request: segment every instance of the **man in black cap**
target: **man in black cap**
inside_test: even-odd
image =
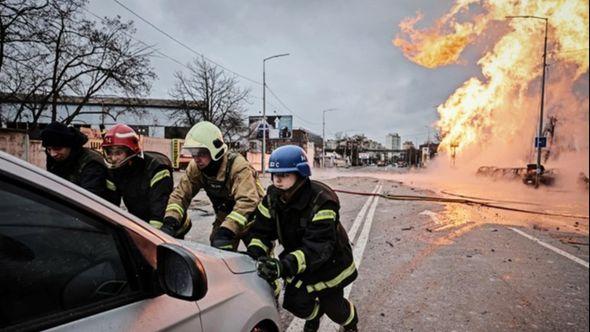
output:
[[[61,177],[107,200],[113,201],[112,195],[112,191],[107,189],[108,183],[107,179],[108,173],[107,168],[100,153],[82,146],[88,141],[88,137],[73,127],[69,127],[59,122],[53,122],[44,129],[41,134],[42,144],[46,151],[47,158],[46,167],[48,171]]]

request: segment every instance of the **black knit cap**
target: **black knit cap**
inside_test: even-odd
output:
[[[88,140],[87,136],[82,133],[78,130],[72,127],[68,127],[60,122],[52,122],[41,132],[41,136],[42,142],[43,147],[64,147],[77,148],[83,146]]]

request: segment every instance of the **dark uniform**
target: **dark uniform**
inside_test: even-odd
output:
[[[43,131],[41,135],[43,146],[48,147],[68,147],[71,149],[70,154],[66,160],[62,161],[56,161],[46,152],[46,169],[50,172],[63,178],[109,201],[113,201],[112,193],[107,188],[107,184],[108,170],[100,153],[82,146],[88,141],[87,136],[72,127],[67,127],[60,123],[54,122]]]
[[[256,258],[268,255],[274,240],[279,240],[285,250],[278,256],[280,260],[286,262],[287,274],[283,307],[299,317],[308,320],[316,319],[325,313],[335,322],[341,325],[355,325],[358,319],[353,305],[343,297],[343,288],[357,278],[357,272],[353,259],[352,251],[347,234],[339,221],[339,200],[335,193],[325,184],[305,178],[304,182],[287,203],[282,200],[280,190],[271,185],[268,189],[267,194],[258,206],[256,217],[251,230],[251,240],[248,246],[248,252]]]
[[[103,198],[108,199],[108,192],[106,187],[107,169],[104,164],[102,156],[97,152],[87,148],[79,148],[72,151],[69,158],[62,162],[57,162],[48,156],[46,166],[48,171],[61,177]]]
[[[173,189],[173,183],[171,162],[165,155],[155,152],[143,152],[143,158],[138,156],[131,159],[129,164],[117,169],[112,170],[109,189],[115,191],[119,202],[121,196],[129,212],[157,228],[161,227],[169,195]]]

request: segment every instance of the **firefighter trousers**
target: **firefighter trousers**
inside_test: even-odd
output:
[[[343,288],[340,287],[330,288],[317,292],[308,293],[304,284],[297,287],[297,282],[291,282],[286,284],[283,303],[283,308],[289,311],[294,315],[305,320],[312,320],[319,319],[324,313],[334,322],[342,326],[356,326],[358,320],[358,316],[354,305],[348,300],[344,298]]]

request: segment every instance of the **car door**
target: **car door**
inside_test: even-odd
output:
[[[202,331],[197,303],[177,299],[164,295],[157,285],[154,271],[135,247],[124,228],[116,223],[102,219],[89,208],[81,209],[79,204],[72,204],[79,194],[63,185],[62,192],[70,192],[69,201],[53,194],[60,191],[60,183],[42,178],[43,174],[22,169],[21,174],[11,174],[2,166],[0,177],[0,330],[36,330],[50,328],[58,330],[155,330],[168,329]]]

